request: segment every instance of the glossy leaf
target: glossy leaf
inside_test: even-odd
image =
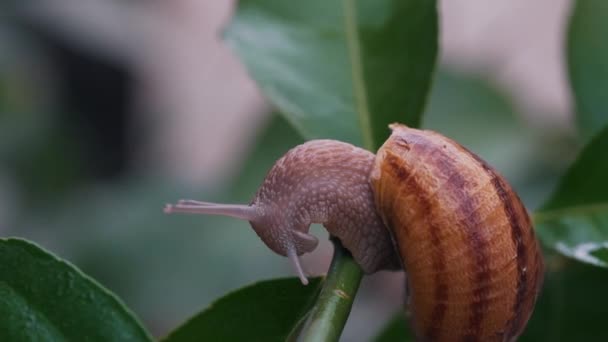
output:
[[[221,298],[178,328],[162,341],[167,342],[204,341],[285,341],[298,321],[300,321],[319,290],[320,278],[310,279],[311,283],[304,287],[297,278],[288,278],[260,282],[240,289]]]
[[[396,121],[418,127],[431,79],[437,52],[437,23],[436,2],[431,0],[333,1],[316,0],[293,2],[278,0],[242,0],[239,5],[234,18],[226,32],[227,41],[240,57],[266,96],[287,118],[305,138],[335,138],[372,149],[378,147],[388,136],[387,124]]]
[[[71,265],[55,257],[32,243],[17,239],[0,239],[0,341],[151,341],[150,337],[134,317],[116,297]]]
[[[586,263],[604,267],[608,267],[608,260],[606,250],[608,250],[608,182],[605,178],[608,174],[608,127],[597,135],[581,153],[578,158],[565,175],[554,194],[544,206],[534,216],[540,238],[547,245],[565,255]]]
[[[608,85],[608,2],[601,0],[577,0],[574,5],[568,32],[568,45],[567,49],[569,73],[577,107],[577,123],[583,137],[587,140],[608,124],[608,102],[606,97]]]
[[[249,200],[257,190],[268,172],[277,160],[282,156],[290,149],[304,142],[303,138],[294,129],[279,113],[272,113],[268,119],[265,126],[261,129],[255,142],[248,151],[242,165],[238,168],[239,172],[230,186],[231,195],[236,198],[230,200],[237,201]]]

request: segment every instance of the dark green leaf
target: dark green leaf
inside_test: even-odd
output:
[[[577,106],[577,122],[585,141],[608,124],[608,102],[606,97],[608,85],[608,2],[601,0],[577,0],[575,3],[568,34],[568,63],[570,78]]]
[[[578,263],[571,262],[561,257],[546,257],[548,271],[545,280],[544,286],[532,317],[523,335],[518,341],[523,342],[544,341],[563,342],[572,341],[608,341],[608,329],[606,329],[606,314],[608,306],[608,298],[604,284],[608,284],[608,272],[603,270]]]
[[[376,342],[394,342],[401,341],[399,342],[415,341],[414,337],[409,330],[406,318],[403,312],[399,312],[392,318],[386,326],[382,329],[380,333],[375,339]]]
[[[292,329],[304,314],[319,290],[320,278],[311,279],[310,285],[303,286],[297,278],[287,278],[260,282],[240,289],[225,296],[214,303],[208,308],[192,318],[165,338],[164,342],[205,341],[285,341]]]
[[[431,0],[333,1],[316,0],[293,2],[278,0],[242,0],[239,4],[236,14],[227,31],[227,40],[243,61],[266,95],[281,111],[305,138],[333,138],[361,145],[371,149],[378,147],[388,135],[387,123],[396,121],[419,127],[421,113],[429,87],[437,52],[437,23],[436,2]]]
[[[151,339],[132,314],[116,297],[71,265],[57,258],[29,242],[17,239],[0,239],[0,341],[150,341]]]
[[[565,255],[576,259],[580,261],[608,268],[608,259],[604,250],[608,247],[608,182],[606,178],[608,174],[608,127],[597,135],[584,149],[563,178],[556,191],[546,204],[534,216],[540,238],[547,245]]]

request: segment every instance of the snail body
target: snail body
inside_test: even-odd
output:
[[[247,220],[266,245],[275,252],[290,258],[303,283],[307,282],[297,256],[315,250],[318,240],[307,232],[311,223],[321,223],[351,252],[355,260],[366,273],[403,268],[407,272],[408,303],[413,330],[420,341],[511,341],[521,334],[532,312],[543,278],[543,259],[527,211],[515,193],[501,175],[477,156],[455,142],[435,132],[413,129],[394,123],[392,134],[375,156],[370,152],[345,143],[332,140],[314,140],[295,147],[278,160],[269,172],[250,205],[230,205],[184,200],[175,205],[168,205],[165,211],[227,215]]]

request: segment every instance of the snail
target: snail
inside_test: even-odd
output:
[[[513,341],[521,334],[530,317],[543,281],[544,264],[540,248],[527,212],[519,197],[501,175],[479,157],[451,139],[433,131],[413,129],[401,124],[391,124],[392,134],[375,155],[370,152],[346,143],[333,140],[312,140],[290,150],[274,164],[250,205],[236,205],[184,200],[165,208],[166,213],[179,212],[223,215],[248,220],[257,234],[271,250],[290,259],[302,282],[308,283],[297,256],[315,249],[319,240],[308,233],[310,223],[320,223],[350,251],[365,273],[403,268],[407,274],[406,289],[410,323],[419,341]]]

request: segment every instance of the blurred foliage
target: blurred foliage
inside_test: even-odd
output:
[[[567,52],[570,81],[576,102],[577,110],[576,120],[579,128],[581,137],[586,141],[608,124],[608,104],[606,94],[608,87],[608,45],[605,40],[608,35],[608,2],[600,0],[578,0],[573,3],[572,15],[570,19],[567,36]]]
[[[251,200],[269,170],[278,158],[285,154],[289,149],[304,142],[304,140],[294,129],[291,125],[276,113],[272,113],[269,118],[266,125],[262,127],[261,132],[249,151],[243,163],[239,168],[240,171],[233,181],[229,182],[227,192],[231,193],[236,201]]]
[[[33,200],[46,196],[60,195],[63,188],[76,179],[78,159],[69,153],[70,145],[56,129],[50,109],[52,93],[49,80],[35,70],[34,66],[44,65],[43,59],[39,57],[40,51],[25,33],[5,27],[0,27],[0,135],[2,139],[0,145],[0,171],[15,178],[26,200]],[[45,164],[48,168],[39,168]]]
[[[119,168],[111,158],[122,155],[122,150],[111,148],[121,141],[120,135],[106,129],[101,123],[123,113],[120,109],[124,104],[108,96],[125,92],[118,86],[110,83],[111,89],[102,89],[104,81],[88,70],[87,61],[95,61],[95,57],[90,57],[50,34],[46,33],[16,16],[10,22],[14,26],[0,26],[0,135],[3,141],[0,145],[0,162],[4,172],[16,179],[25,205],[36,205],[55,200],[66,195],[83,183],[102,178],[106,170]],[[108,70],[100,70],[98,74],[111,75]],[[81,75],[80,81],[73,75]]]

